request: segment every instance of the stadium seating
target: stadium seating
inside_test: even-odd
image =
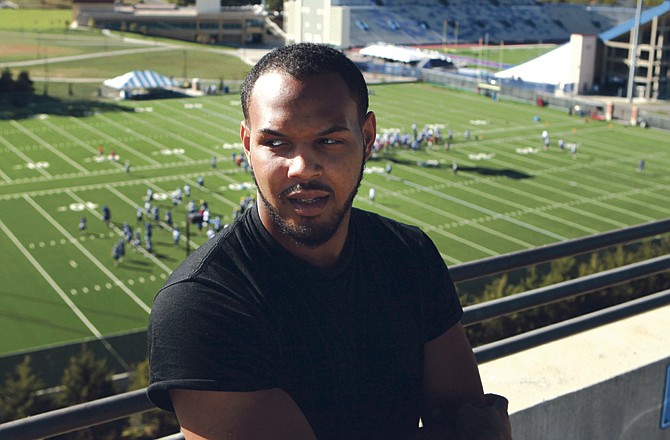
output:
[[[388,43],[405,45],[440,44],[444,39],[444,21],[447,20],[447,43],[455,43],[455,26],[458,21],[458,43],[475,43],[488,37],[489,44],[508,43],[566,42],[572,33],[597,34],[631,18],[634,12],[631,8],[605,7],[564,4],[539,4],[532,0],[489,0],[477,3],[442,0],[338,0],[334,5],[350,6],[351,15],[351,45],[360,47],[372,42],[383,41]]]

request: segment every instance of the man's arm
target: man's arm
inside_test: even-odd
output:
[[[459,321],[437,338],[424,344],[424,368],[423,393],[424,407],[428,408],[441,407],[456,407],[463,403],[468,403],[478,406],[483,406],[485,402],[483,389],[476,361],[471,346]]]
[[[172,389],[170,395],[182,432],[187,440],[230,438],[242,440],[268,439],[273,440],[314,440],[315,436],[307,420],[293,399],[284,390],[276,389],[246,392],[200,391],[196,390]]]
[[[486,440],[511,440],[511,429],[507,413],[507,401],[502,397],[484,393],[475,357],[461,324],[457,323],[437,338],[424,344],[424,372],[422,417],[423,427],[419,439]]]

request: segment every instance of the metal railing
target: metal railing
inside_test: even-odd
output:
[[[670,270],[670,256],[665,255],[613,269],[464,308],[463,325],[469,325],[489,319],[550,303]],[[38,439],[86,428],[155,409],[146,396],[146,389],[140,389],[5,423],[0,425],[0,437],[16,440]],[[615,245],[670,232],[670,219],[651,223],[499,256],[453,266],[450,271],[456,283],[546,262],[559,258],[573,256]],[[670,304],[670,288],[641,298],[487,344],[474,348],[475,354],[479,362],[489,361],[641,312]],[[162,439],[167,440],[183,439],[182,435],[178,433]]]

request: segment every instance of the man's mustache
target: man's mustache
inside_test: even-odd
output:
[[[315,182],[310,182],[306,183],[298,183],[289,187],[280,193],[280,197],[285,197],[292,193],[302,191],[318,190],[327,192],[331,193],[333,192],[332,188],[327,185],[321,183]]]

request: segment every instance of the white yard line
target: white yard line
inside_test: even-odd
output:
[[[185,116],[190,119],[197,120],[199,124],[203,124],[216,129],[224,131],[235,136],[239,136],[239,127],[241,119],[231,117],[226,114],[222,113],[205,110],[205,112],[209,113],[214,117],[208,118],[197,117],[195,113],[189,112],[185,115],[182,111],[178,114],[182,117]],[[219,120],[224,119],[231,123],[234,128],[229,128],[227,124]],[[168,105],[159,103],[158,105],[162,107]]]
[[[183,145],[189,145],[194,148],[211,155],[215,155],[216,153],[214,150],[203,146],[196,143],[191,140],[177,134],[173,132],[169,132],[169,136],[175,139]],[[134,119],[133,121],[152,128],[155,129],[155,125],[149,122],[139,119]],[[190,127],[184,124],[179,123],[176,121],[170,121],[174,125],[183,125],[183,129],[189,129],[193,130],[193,127]],[[130,118],[129,114],[126,118]],[[217,141],[218,144],[221,141]],[[166,145],[164,148],[168,148]]]
[[[0,169],[0,177],[7,183],[11,183],[13,182],[11,178],[7,175]]]
[[[500,253],[470,241],[455,234],[450,233],[418,219],[399,212],[391,208],[386,207],[380,204],[376,204],[377,209],[383,210],[391,213],[404,221],[421,227],[425,231],[431,231],[466,245],[471,248],[476,249],[490,256],[500,255]],[[451,264],[459,263],[462,262],[457,260],[440,252],[443,258],[451,260]],[[360,201],[371,203],[368,199],[361,197]]]
[[[154,165],[160,165],[160,163],[152,158],[138,151],[129,145],[125,143],[121,142],[101,131],[86,123],[80,119],[72,117],[71,120],[88,130],[103,138],[108,142],[133,153],[133,154]]]
[[[436,207],[424,203],[420,203],[413,199],[397,192],[388,192],[395,197],[403,200],[408,203],[416,205],[436,213],[445,217],[454,219],[455,226],[470,226],[497,237],[499,237],[526,248],[532,248],[534,245],[525,241],[487,227],[482,224],[476,219],[467,219],[448,212]]]
[[[49,274],[28,251],[6,225],[0,219],[0,228],[14,244],[17,248],[59,296],[62,300],[97,339],[100,340],[107,349],[121,364],[124,368],[128,368],[128,365],[114,349],[95,326],[68,296]]]
[[[55,124],[54,124],[47,120],[41,121],[50,128],[50,129],[59,133],[63,136],[67,138],[72,142],[80,146],[85,149],[93,155],[96,156],[99,154],[98,150],[92,146],[84,142]],[[122,167],[122,165],[115,162],[118,167]]]
[[[155,256],[139,246],[138,250],[146,257],[150,259],[158,266],[162,269],[168,274],[172,273],[172,269],[171,269],[163,263]],[[112,192],[121,198],[132,206],[138,206],[135,204],[128,198],[113,187],[105,186],[104,188]],[[79,203],[86,205],[84,200],[78,197],[74,192],[70,191],[66,191],[67,194]],[[120,238],[123,237],[123,232],[118,228],[114,225],[114,230]],[[95,215],[99,215],[99,213],[92,209],[87,207],[88,211]]]
[[[142,134],[136,130],[132,129],[105,116],[99,113],[98,117],[106,121],[110,125],[115,127],[122,132],[129,134],[137,138],[144,140],[146,143],[154,146],[160,150],[169,149],[174,149],[177,145],[167,145]],[[195,160],[183,154],[175,156],[181,158],[185,161],[190,161]],[[180,147],[182,145],[178,145]]]
[[[3,137],[0,135],[0,142],[22,159],[27,163],[35,164],[33,160],[18,149]],[[51,174],[42,168],[36,167],[35,169],[39,172],[45,177],[52,177]]]
[[[522,211],[547,218],[556,222],[557,217],[542,211],[545,209],[565,209],[581,215],[597,217],[597,215],[572,207],[569,203],[561,202],[554,202],[543,197],[508,186],[499,183],[492,180],[487,180],[481,179],[482,183],[489,184],[503,190],[512,192],[521,196],[536,200],[546,205],[544,207],[536,208],[526,208]],[[601,231],[561,218],[559,223],[567,224],[576,229],[581,230],[590,234],[597,234]]]
[[[197,181],[184,179],[186,181],[194,188],[197,187],[209,194],[211,193],[212,196],[218,200],[223,202],[223,203],[227,204],[233,208],[238,208],[241,206],[233,202],[224,197],[221,196],[216,193],[212,193],[206,186],[200,187],[197,183]],[[220,177],[224,180],[228,181],[232,183],[239,183],[231,178],[226,174],[215,174],[215,177]]]
[[[133,301],[143,310],[148,314],[150,313],[151,309],[115,275],[101,262],[93,255],[73,236],[65,229],[38,204],[33,199],[28,196],[22,197],[29,203],[64,236],[83,254],[107,276]]]
[[[498,219],[505,221],[539,233],[560,241],[567,240],[567,237],[552,232],[535,226],[530,224],[510,217],[506,215],[480,206],[462,199],[445,194],[428,187],[423,186],[407,180],[403,180],[404,184],[418,189],[436,196],[470,208],[477,211],[484,213]],[[408,166],[404,166],[402,167],[414,173],[422,175],[429,178],[443,182],[446,181],[430,174],[421,172],[419,170],[415,170]]]
[[[35,141],[60,158],[67,163],[81,172],[88,175],[91,172],[85,168],[77,162],[56,148],[52,147],[50,144],[21,125],[17,122],[11,119],[10,123],[15,127]]]

